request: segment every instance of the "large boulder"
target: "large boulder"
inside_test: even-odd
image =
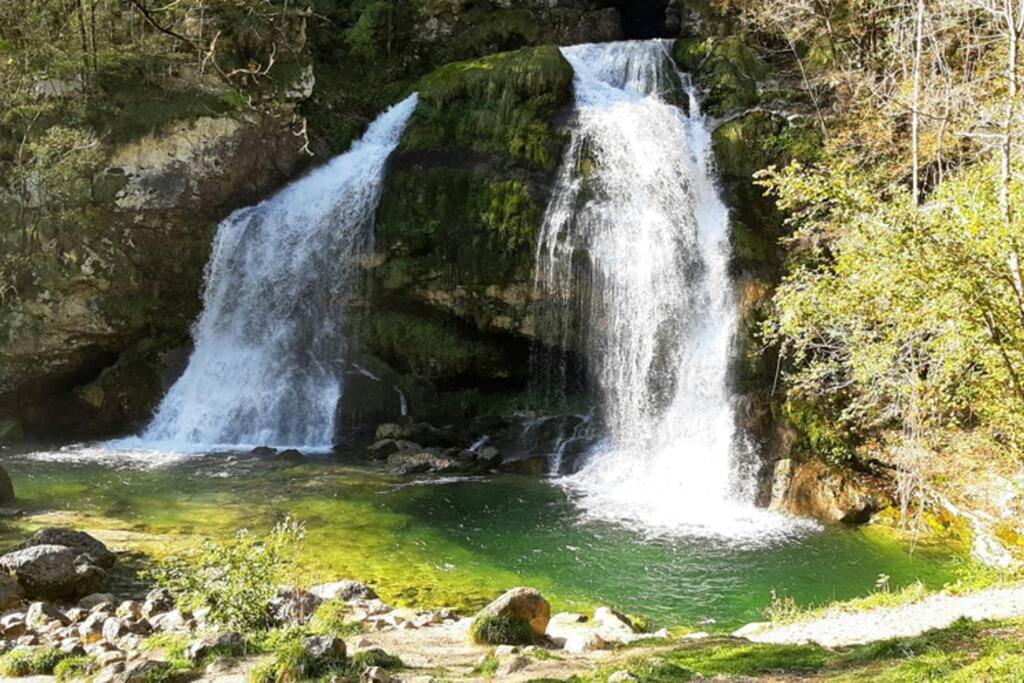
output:
[[[55,545],[64,546],[72,550],[79,556],[88,556],[92,564],[105,568],[112,567],[116,559],[115,555],[100,541],[87,533],[70,529],[57,527],[52,527],[39,530],[20,545],[19,550],[41,545]],[[86,558],[80,558],[78,563],[82,563]]]
[[[107,578],[105,570],[89,561],[88,556],[81,556],[72,549],[61,545],[45,544],[36,545],[8,553],[0,558],[0,568],[13,576],[24,591],[27,597],[48,600],[57,600],[71,598],[99,590],[106,584]]]
[[[820,461],[798,462],[791,459],[783,459],[776,463],[773,474],[771,500],[768,509],[803,517],[808,517],[831,523],[866,523],[874,513],[888,506],[890,501],[878,483],[865,476],[844,468],[829,465]]]
[[[536,636],[540,637],[544,636],[551,617],[551,610],[549,602],[535,589],[527,587],[517,587],[509,590],[484,608],[478,613],[477,618],[484,617],[496,617],[522,620],[528,622]]]

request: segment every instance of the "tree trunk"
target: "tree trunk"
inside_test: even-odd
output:
[[[920,205],[921,201],[920,180],[920,118],[921,96],[921,71],[922,67],[925,0],[918,0],[917,6],[913,84],[912,129],[912,193],[914,205]]]

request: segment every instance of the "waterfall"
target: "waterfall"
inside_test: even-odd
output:
[[[737,427],[728,379],[737,315],[730,273],[729,216],[716,185],[710,135],[701,116],[698,99],[669,56],[670,40],[578,45],[561,50],[575,70],[575,125],[538,241],[535,283],[547,302],[539,327],[546,342],[581,352],[600,398],[600,412],[607,434],[567,484],[581,493],[581,504],[590,514],[656,529],[686,529],[731,534],[762,524],[767,515],[753,511],[753,482],[742,474],[746,452]]]
[[[342,393],[345,352],[344,307],[357,280],[358,259],[372,247],[372,224],[389,155],[395,149],[418,100],[414,94],[380,116],[346,154],[340,155],[260,204],[237,211],[220,224],[207,267],[203,311],[193,330],[194,348],[186,370],[165,396],[150,425],[139,438],[123,440],[118,445],[183,450],[261,445],[327,448],[335,442],[336,413]]]

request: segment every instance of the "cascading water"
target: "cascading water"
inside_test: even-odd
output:
[[[729,217],[716,187],[709,133],[700,114],[697,98],[669,58],[669,40],[573,46],[562,51],[575,70],[576,123],[538,243],[536,283],[548,303],[540,327],[548,342],[582,352],[598,392],[607,436],[590,454],[582,470],[567,479],[589,513],[654,528],[732,535],[763,531],[773,518],[753,510],[751,478],[742,475],[743,441],[737,431],[728,375],[736,321],[734,296],[729,274]],[[689,114],[672,99],[688,94]]]
[[[371,247],[373,215],[379,199],[387,158],[396,147],[418,100],[414,94],[380,116],[351,149],[260,204],[237,211],[220,224],[207,270],[203,312],[194,329],[195,347],[186,370],[165,397],[154,418],[141,437],[123,440],[114,445],[184,450],[260,445],[326,448],[335,442],[335,417],[342,390],[345,341],[342,334],[344,305],[356,280],[358,257]]]

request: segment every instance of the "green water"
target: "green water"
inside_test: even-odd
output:
[[[545,592],[559,610],[607,604],[672,625],[711,625],[723,629],[760,618],[773,589],[805,606],[870,593],[880,573],[888,574],[893,588],[919,580],[936,588],[952,578],[953,557],[919,549],[912,557],[898,540],[884,532],[834,528],[798,533],[782,539],[649,538],[614,524],[583,519],[568,493],[550,481],[507,475],[424,484],[323,459],[294,466],[220,455],[192,456],[152,470],[121,462],[103,463],[84,456],[79,462],[41,460],[7,452],[0,460],[11,475],[25,516],[6,523],[0,538],[7,545],[40,525],[62,523],[90,529],[115,546],[158,557],[193,552],[201,538],[222,537],[243,526],[264,530],[289,513],[307,526],[301,579],[316,580],[350,577],[373,583],[385,599],[416,606],[477,607],[512,585],[533,585]]]

